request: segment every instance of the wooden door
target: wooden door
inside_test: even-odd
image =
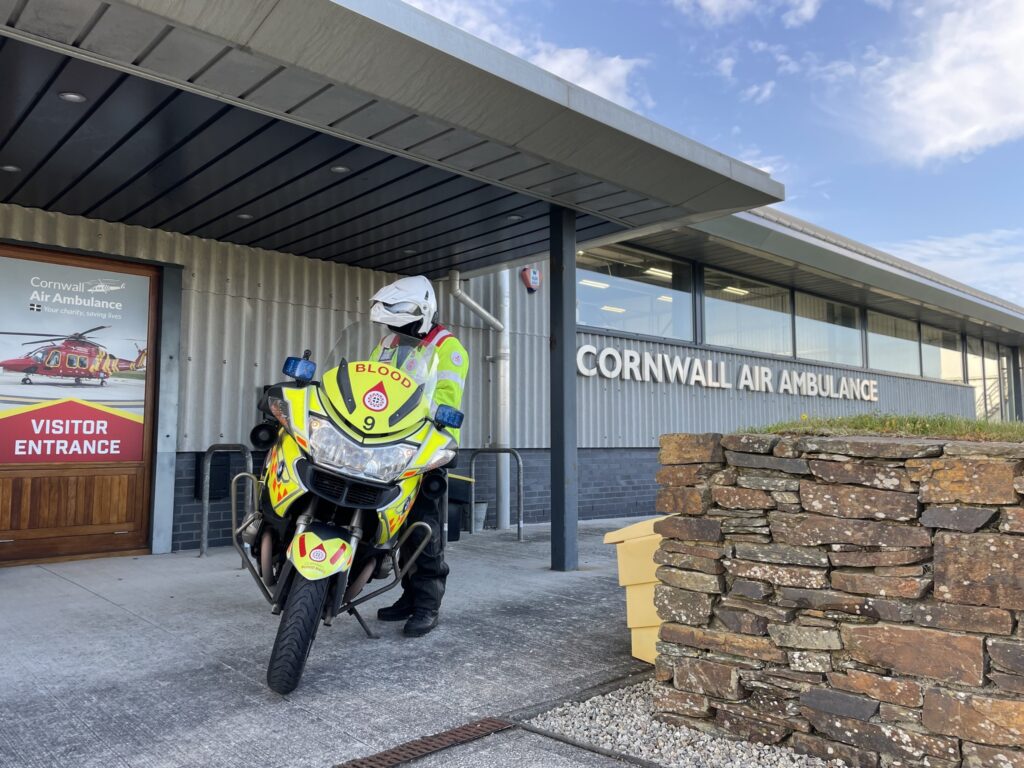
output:
[[[0,565],[50,559],[148,551],[151,508],[151,484],[156,373],[143,363],[140,369],[126,370],[133,364],[104,345],[125,342],[120,336],[134,332],[109,318],[124,316],[116,310],[100,309],[91,314],[38,318],[36,327],[62,328],[61,333],[104,327],[67,353],[83,370],[81,381],[63,371],[61,376],[29,373],[31,384],[21,385],[18,371],[0,373]],[[60,287],[33,293],[36,298],[50,296],[69,303],[76,295],[103,307],[124,306],[127,300],[109,275],[123,275],[134,291],[136,318],[145,314],[135,364],[141,359],[159,360],[155,343],[159,269],[143,265],[0,245],[0,268],[17,278],[35,265],[47,278],[31,278],[38,284],[86,288],[76,293],[59,294]],[[13,314],[4,314],[4,298],[10,309],[10,296],[0,295],[0,327],[10,355],[11,337],[37,339],[46,333],[30,333],[32,316],[22,314],[17,292]],[[130,431],[131,446],[117,442],[124,457],[110,453],[114,440],[97,441],[117,435],[120,422]],[[73,413],[99,414],[90,432],[83,419],[69,417],[60,408],[81,409]],[[105,275],[107,280],[81,281],[82,275]],[[87,375],[99,375],[106,380],[89,379]],[[45,301],[29,303],[46,308]],[[88,450],[107,450],[102,456]],[[28,310],[42,316],[42,308]]]

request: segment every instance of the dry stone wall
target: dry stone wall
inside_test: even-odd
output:
[[[863,768],[909,766],[1024,767],[1024,444],[975,443],[885,438],[698,434],[661,437],[658,511],[669,515],[654,526],[664,538],[656,556],[659,580],[655,600],[662,620],[656,667],[659,717],[669,721],[723,730],[747,740],[787,745],[801,752]]]

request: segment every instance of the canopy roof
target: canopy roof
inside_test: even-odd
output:
[[[0,70],[8,87],[0,117],[0,165],[19,169],[0,174],[0,201],[181,232],[395,272],[440,274],[451,268],[484,268],[546,252],[548,203],[576,209],[579,240],[660,222],[694,222],[782,199],[783,187],[767,175],[623,109],[404,4],[390,0],[117,0],[0,0]],[[76,103],[59,95],[72,93],[86,98]]]

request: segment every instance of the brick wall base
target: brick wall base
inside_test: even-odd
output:
[[[658,464],[658,449],[580,449],[580,495],[579,518],[584,519],[653,515],[658,486],[654,478]],[[178,453],[176,467],[172,550],[195,549],[199,547],[202,504],[194,495],[196,479],[196,453]],[[524,461],[525,520],[528,524],[550,521],[550,452],[539,448],[520,451]],[[493,526],[495,518],[495,457],[482,455],[477,464],[476,499],[489,504],[486,526]],[[230,546],[230,502],[225,498],[211,502],[209,540],[210,546]],[[514,525],[516,513],[515,463],[511,460],[511,520]],[[466,450],[460,454],[460,464],[455,473],[468,474],[473,451]],[[244,469],[240,457],[230,456],[229,477]],[[257,454],[255,459],[257,472],[263,458]]]

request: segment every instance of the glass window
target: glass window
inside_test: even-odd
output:
[[[61,358],[60,351],[54,350],[49,353],[45,365],[48,367],[59,367]]]
[[[997,344],[986,340],[983,345],[984,357],[984,375],[986,399],[986,418],[991,421],[1001,421],[1003,416],[1003,403],[999,372],[999,358]]]
[[[577,324],[646,335],[693,341],[692,269],[689,265],[655,257],[618,254],[608,257],[585,253],[577,257]]]
[[[982,343],[980,339],[972,337],[967,337],[967,365],[968,383],[975,389],[976,417],[984,420],[986,412],[984,381],[984,366],[982,354]]]
[[[917,322],[869,311],[868,316],[868,363],[871,368],[891,372],[915,375],[921,375],[918,327]]]
[[[705,340],[707,344],[788,356],[792,354],[792,312],[789,289],[775,286],[713,270],[707,269],[705,273],[705,302],[704,306]]]
[[[858,309],[852,306],[801,293],[796,293],[796,329],[797,357],[827,362],[856,366],[863,366],[863,350]]]
[[[922,351],[923,375],[930,378],[953,382],[964,382],[962,337],[959,332],[922,325]]]

